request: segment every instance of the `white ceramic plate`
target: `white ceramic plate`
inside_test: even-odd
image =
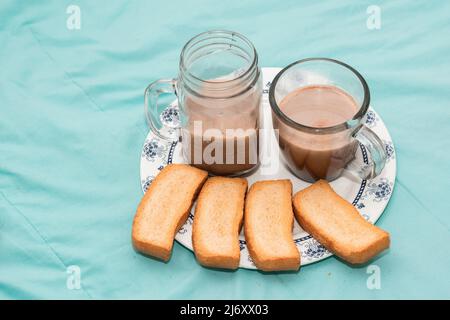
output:
[[[388,157],[385,168],[379,176],[372,180],[361,180],[346,172],[339,178],[330,184],[336,192],[354,205],[363,217],[372,223],[376,222],[383,212],[392,194],[396,175],[396,158],[393,144],[388,131],[378,114],[371,107],[364,121],[384,142]],[[140,173],[142,189],[144,193],[154,178],[164,166],[170,163],[181,163],[185,162],[182,156],[180,143],[174,142],[168,143],[159,139],[149,132],[142,149],[141,156]],[[295,220],[293,231],[293,238],[301,253],[301,265],[305,265],[322,260],[333,255],[299,226]],[[296,177],[281,162],[275,173],[261,175],[261,167],[247,178],[250,186],[254,181],[272,179],[291,179],[294,193],[310,185]],[[271,82],[281,68],[262,68],[264,85],[262,106],[263,118],[263,127],[271,127],[271,112],[268,100],[268,91]],[[176,240],[190,250],[193,250],[191,238],[195,204],[187,221],[176,235]],[[241,251],[240,268],[256,269],[247,249],[245,238],[242,232],[239,239]],[[162,116],[162,121],[177,121],[177,116],[172,107],[168,107]],[[356,161],[367,162],[367,153],[362,145],[357,152]],[[267,156],[263,153],[262,162],[267,161]]]

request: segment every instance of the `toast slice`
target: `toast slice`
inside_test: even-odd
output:
[[[188,218],[190,209],[201,187],[207,178],[208,172],[183,164],[170,164],[163,169],[156,177],[142,199],[139,205],[133,222],[132,233],[132,242],[136,250],[160,259],[164,261],[169,260],[175,235]]]
[[[354,206],[338,195],[324,179],[319,181],[295,194],[293,200],[295,215],[300,225],[324,246],[330,251],[349,263],[356,264],[361,264],[366,262],[390,246],[390,238],[388,233],[373,225],[362,217]]]
[[[238,268],[240,258],[239,233],[242,225],[245,195],[247,190],[247,180],[243,178],[212,177],[207,180],[199,194],[194,218],[192,239],[195,255],[199,263],[204,266],[217,268],[234,269]]]
[[[300,254],[293,240],[292,232],[294,220],[294,216],[292,206],[292,184],[290,180],[270,180],[255,182],[251,187],[246,197],[244,221],[244,231],[249,253],[258,269],[266,271],[298,270],[300,266]]]

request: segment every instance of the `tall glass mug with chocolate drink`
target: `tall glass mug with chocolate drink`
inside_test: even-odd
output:
[[[258,151],[258,136],[260,124],[260,103],[262,91],[261,76],[256,49],[249,40],[236,32],[224,31],[209,31],[193,37],[184,47],[181,53],[178,79],[158,80],[149,85],[145,92],[145,106],[147,119],[153,132],[160,138],[168,140],[176,140],[181,137],[183,154],[187,162],[214,175],[238,176],[255,170],[259,164]],[[180,121],[164,121],[168,113]],[[167,102],[167,96],[176,95],[176,103]]]
[[[364,125],[362,120],[369,108],[370,96],[369,89],[364,79],[355,69],[344,63],[335,60],[323,58],[311,58],[295,62],[281,70],[272,82],[269,94],[269,99],[272,111],[274,129],[278,130],[280,147],[288,166],[294,174],[304,181],[313,182],[320,179],[331,181],[339,177],[346,168],[364,179],[372,178],[378,175],[384,167],[386,158],[385,149],[381,140],[374,132]],[[369,152],[369,165],[357,165],[354,160],[359,142]]]

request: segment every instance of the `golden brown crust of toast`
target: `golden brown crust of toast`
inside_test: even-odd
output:
[[[248,183],[246,179],[242,178],[229,178],[216,176],[208,179],[204,185],[199,195],[195,212],[192,237],[194,251],[198,262],[204,266],[217,268],[234,269],[238,268],[240,259],[239,236],[243,218],[244,201]]]
[[[159,173],[152,183],[142,199],[137,209],[132,228],[132,243],[136,250],[160,259],[164,261],[169,260],[175,235],[188,218],[191,207],[201,187],[207,178],[208,172],[183,164],[169,164]]]
[[[354,264],[361,264],[366,262],[390,246],[390,238],[388,233],[381,229],[373,225],[362,217],[354,206],[338,195],[325,180],[320,180],[309,187],[296,193],[293,199],[295,216],[300,225],[317,240],[329,250],[347,262]]]
[[[273,271],[298,270],[300,266],[300,254],[293,240],[292,231],[294,220],[294,216],[292,208],[292,184],[290,180],[268,180],[266,181],[258,181],[251,186],[246,198],[244,220],[244,229],[247,246],[251,257],[258,269],[265,271]]]

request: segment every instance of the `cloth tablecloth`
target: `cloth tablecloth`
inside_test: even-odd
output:
[[[450,137],[450,2],[446,1],[96,1],[1,1],[0,10],[0,298],[54,298],[73,299],[96,298],[239,298],[312,299],[335,298],[450,298]],[[130,235],[132,219],[141,197],[139,166],[141,148],[148,130],[143,115],[143,91],[147,84],[158,78],[176,76],[180,51],[185,42],[200,32],[220,28],[238,31],[252,40],[260,54],[260,66],[282,66],[304,57],[323,56],[339,59],[352,65],[364,75],[371,89],[373,106],[385,121],[396,147],[397,177],[394,193],[378,225],[391,233],[392,245],[389,251],[370,263],[380,267],[381,289],[368,289],[368,266],[351,267],[333,257],[302,268],[300,272],[267,274],[242,269],[235,272],[217,271],[199,266],[191,252],[176,243],[171,260],[166,264],[140,255],[132,249]],[[381,21],[379,30],[366,22],[374,10],[370,5],[378,5]],[[72,19],[78,7],[80,15],[80,29]],[[76,285],[79,274],[81,289]]]

